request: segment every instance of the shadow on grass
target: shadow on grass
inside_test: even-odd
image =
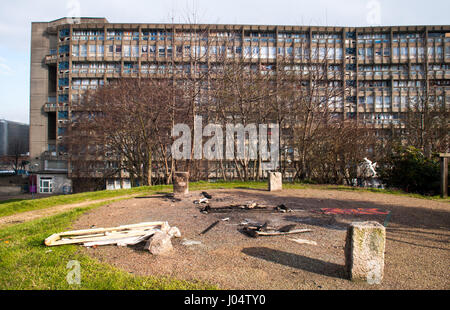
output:
[[[300,255],[263,247],[251,247],[249,248],[244,248],[242,251],[244,254],[271,262],[294,268],[327,276],[341,279],[345,279],[345,268],[344,266]]]
[[[6,200],[0,200],[0,205],[2,204],[14,202],[18,202],[26,200],[30,200],[28,199],[8,199]]]

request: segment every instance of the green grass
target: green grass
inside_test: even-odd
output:
[[[4,202],[0,204],[0,216],[7,216],[12,214],[34,210],[49,208],[54,206],[86,202],[117,197],[127,195],[139,194],[149,192],[150,187],[135,187],[137,188],[109,191],[88,192],[70,195],[65,195],[53,196],[45,198],[36,199],[20,200],[15,201],[15,200]],[[153,186],[151,190],[163,190],[165,186]]]
[[[171,192],[172,185],[158,185],[149,187],[138,187],[130,189],[126,189],[110,191],[103,191],[91,192],[69,195],[52,196],[47,198],[24,200],[2,202],[0,205],[0,217],[22,212],[47,208],[59,205],[63,205],[105,199],[128,195],[149,195],[164,192]],[[329,185],[318,185],[299,183],[289,183],[285,182],[282,186],[286,189],[303,189],[310,188],[336,190],[370,192],[399,195],[423,199],[428,199],[449,202],[450,199],[442,199],[438,196],[424,196],[417,194],[412,194],[394,190],[384,189],[371,189],[357,188],[345,186]],[[190,183],[190,190],[227,189],[234,189],[238,188],[249,189],[267,189],[267,182],[259,182],[255,181],[243,182],[239,181],[223,182],[211,182],[202,181]]]
[[[87,208],[79,208],[54,216],[8,227],[0,230],[0,289],[5,290],[43,289],[47,290],[86,289],[106,290],[127,289],[176,290],[195,289],[217,289],[213,286],[199,282],[188,282],[169,278],[136,276],[104,263],[99,262],[82,253],[79,245],[70,245],[51,247],[46,247],[43,243],[44,239],[54,233],[70,229],[71,223],[89,209],[106,204],[105,202],[94,204]],[[69,271],[66,264],[72,260],[79,261],[81,268],[81,284],[68,284],[66,277]]]

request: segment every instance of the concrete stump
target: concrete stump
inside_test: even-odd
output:
[[[174,196],[186,196],[189,192],[189,173],[187,172],[174,172],[173,179],[173,188]]]
[[[353,281],[365,281],[370,284],[380,284],[383,278],[384,272],[384,263],[385,241],[386,234],[385,231],[385,227],[377,222],[355,222],[350,225],[347,231],[345,250],[345,257],[346,269],[349,279]]]
[[[269,191],[277,191],[282,190],[282,174],[278,172],[272,172],[270,173],[269,174]]]

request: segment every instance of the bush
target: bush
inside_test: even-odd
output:
[[[387,187],[400,189],[406,192],[418,193],[424,195],[437,195],[440,191],[440,165],[438,157],[429,158],[425,157],[421,151],[411,146],[409,147],[403,147],[395,149],[385,161],[381,163],[378,172],[379,178]]]

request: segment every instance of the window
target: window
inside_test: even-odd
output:
[[[400,52],[398,47],[394,47],[393,50],[393,54],[394,58],[399,58],[399,56]]]
[[[333,48],[329,48],[327,52],[327,59],[334,59],[335,49]]]
[[[383,103],[382,98],[381,96],[376,96],[375,99],[375,106],[378,110],[378,108],[382,108],[383,107]]]
[[[407,58],[408,52],[408,48],[406,47],[401,47],[400,52],[401,50],[401,58]]]
[[[325,59],[326,53],[326,48],[321,47],[320,49],[319,47],[319,59],[321,59],[321,60]]]
[[[139,57],[139,46],[132,46],[132,56],[135,57]]]
[[[158,49],[158,57],[165,57],[165,47],[163,46],[159,46]]]
[[[87,57],[87,45],[80,45],[80,56],[83,57]]]
[[[443,50],[441,46],[438,46],[436,49],[436,53],[438,58],[442,58]]]
[[[359,48],[358,51],[358,55],[360,59],[365,59],[365,49],[363,48]]]
[[[394,98],[393,107],[395,108],[399,108],[400,106],[400,98],[399,96],[395,96]]]
[[[167,46],[167,55],[168,57],[172,57],[173,53],[173,49],[172,46]],[[205,55],[206,53],[206,48],[204,47],[202,47],[202,51]]]
[[[375,56],[377,57],[381,57],[382,55],[382,48],[376,48],[375,51]]]
[[[47,178],[41,177],[40,180],[39,192],[42,193],[52,193],[53,185],[52,178]]]
[[[79,57],[79,46],[77,45],[73,45],[72,48],[72,56]]]
[[[293,56],[293,48],[292,47],[288,47],[287,46],[286,51],[287,56]]]
[[[95,58],[96,54],[96,45],[89,45],[89,56],[93,57],[91,56],[94,56]]]
[[[312,47],[311,51],[312,59],[318,59],[318,51],[317,47]]]
[[[384,99],[384,107],[387,108],[391,108],[391,97],[389,96],[385,96]]]
[[[419,46],[418,51],[419,58],[424,58],[425,52],[424,47],[420,47]]]
[[[130,57],[131,55],[131,46],[129,45],[124,45],[124,54],[122,54],[126,57]]]
[[[97,48],[98,46],[98,51],[97,56],[102,56],[100,57],[104,56],[104,45],[98,45]]]

